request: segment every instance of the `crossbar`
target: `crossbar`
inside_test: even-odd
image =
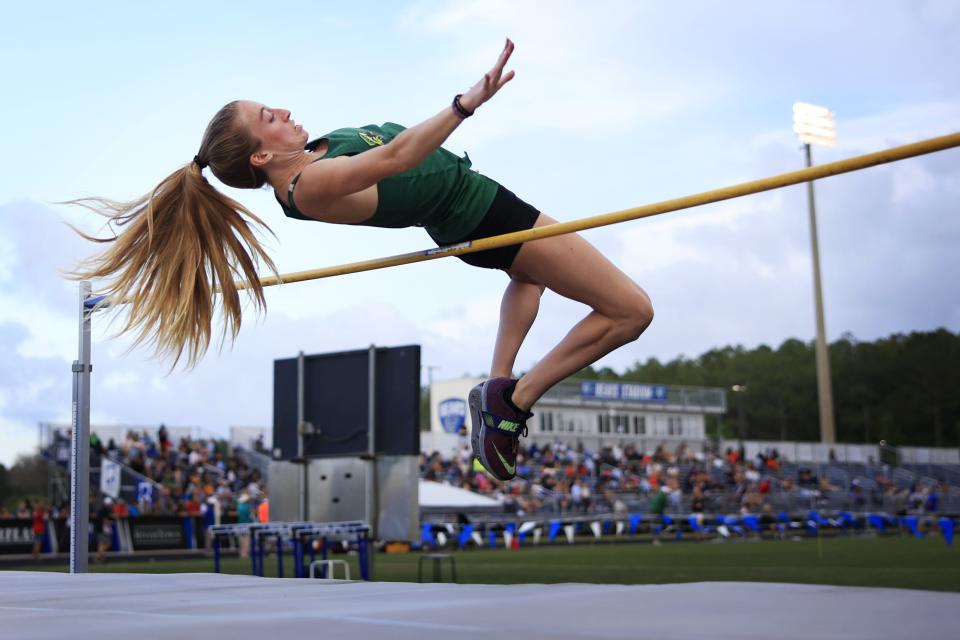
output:
[[[263,287],[300,282],[392,267],[447,257],[473,253],[663,214],[772,190],[953,148],[960,146],[960,132],[946,135],[866,154],[691,195],[608,213],[465,242],[397,255],[261,278],[260,282]],[[87,306],[102,309],[119,303],[108,302],[101,296],[88,298]],[[249,282],[241,281],[236,284],[239,289],[249,288]]]

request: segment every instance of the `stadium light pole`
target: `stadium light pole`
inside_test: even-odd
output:
[[[745,425],[742,403],[742,394],[747,391],[747,384],[735,384],[730,389],[736,394],[738,419],[738,437],[739,445],[743,447],[743,443],[746,438],[746,423]]]
[[[808,181],[807,185],[813,270],[816,319],[816,361],[821,443],[836,443],[831,380],[824,319],[818,237],[813,181]],[[793,104],[793,128],[804,148],[807,169],[812,166],[811,145],[816,144],[831,147],[835,145],[836,135],[834,113],[825,107],[799,102]]]

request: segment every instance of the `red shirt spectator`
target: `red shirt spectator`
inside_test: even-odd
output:
[[[196,497],[192,497],[184,503],[184,510],[188,516],[200,516],[202,512],[202,505],[200,500]]]
[[[44,535],[46,531],[45,510],[43,507],[38,505],[34,509],[32,515],[32,531],[35,536],[40,536]]]

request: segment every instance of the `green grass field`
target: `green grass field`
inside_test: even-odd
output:
[[[707,581],[759,581],[904,588],[960,592],[960,545],[949,546],[939,537],[916,539],[911,537],[867,538],[848,537],[822,540],[822,558],[817,540],[710,543],[608,544],[528,547],[518,551],[494,550],[454,551],[459,583],[539,583],[584,582],[612,584],[635,584]],[[160,558],[150,561],[108,561],[105,565],[90,564],[91,572],[128,572],[163,573],[212,571],[213,559],[165,560]],[[376,556],[375,578],[386,581],[416,581],[418,554],[380,554]],[[249,574],[249,561],[226,557],[221,564],[224,573]],[[266,575],[276,576],[276,556],[267,556]],[[292,574],[291,554],[285,554],[285,576]],[[65,571],[65,565],[48,565],[35,568]],[[355,557],[350,557],[354,579],[358,576]],[[429,581],[432,575],[429,563],[425,562],[425,579]],[[30,569],[32,565],[4,566],[6,569]]]

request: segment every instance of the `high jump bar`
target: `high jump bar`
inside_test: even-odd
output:
[[[385,268],[477,252],[639,219],[772,190],[944,150],[960,146],[960,131],[950,134],[760,179],[682,197],[622,210],[446,246],[391,256],[261,278],[260,283],[265,287],[311,280]],[[87,307],[106,308],[102,296],[92,296],[86,303]],[[248,281],[237,282],[238,288],[249,288]]]

